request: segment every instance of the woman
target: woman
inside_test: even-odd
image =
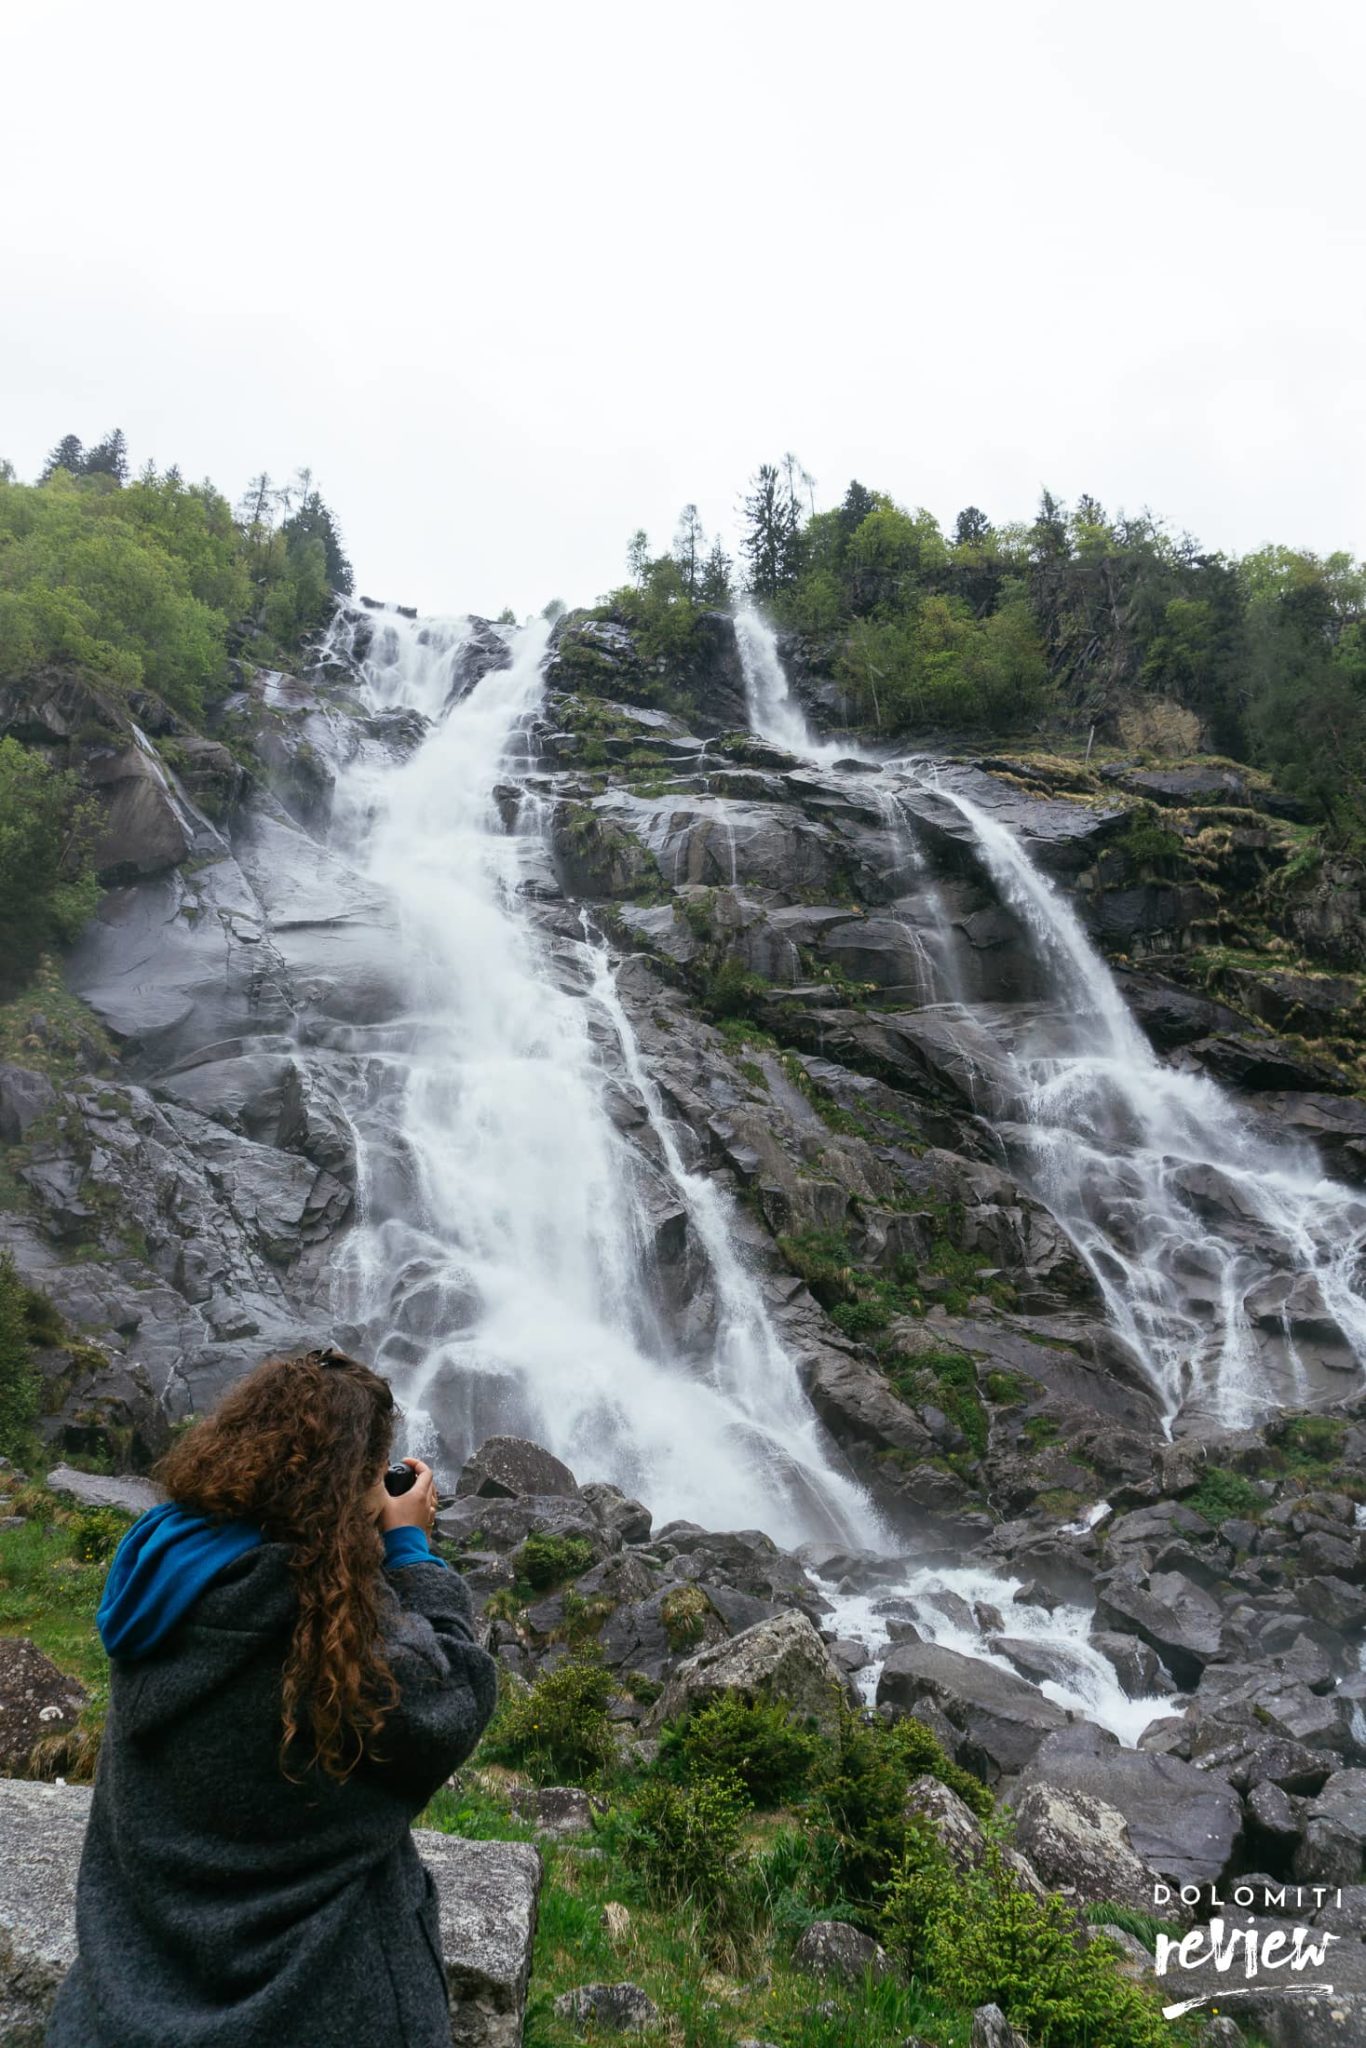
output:
[[[395,1410],[388,1383],[361,1364],[331,1350],[263,1363],[172,1449],[158,1471],[170,1498],[130,1529],[114,1559],[98,1619],[112,1661],[111,1700],[77,1890],[78,1959],[59,1995],[46,2039],[52,2048],[448,2048],[451,2039],[434,1888],[415,1852],[410,1822],[474,1745],[495,1704],[495,1665],[475,1643],[468,1590],[427,1545],[437,1505],[430,1468],[410,1457],[416,1483],[395,1498],[384,1488]]]

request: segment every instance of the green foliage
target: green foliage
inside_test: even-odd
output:
[[[1123,854],[1138,867],[1165,868],[1181,854],[1184,845],[1180,835],[1163,825],[1150,807],[1138,806],[1131,812],[1124,831],[1110,842],[1112,849]]]
[[[719,1019],[740,1016],[746,1013],[768,989],[763,978],[745,969],[740,961],[730,956],[703,976],[701,995],[702,1008],[710,1018]]]
[[[892,1384],[903,1399],[934,1402],[962,1432],[973,1454],[980,1457],[988,1449],[988,1420],[978,1389],[975,1367],[967,1354],[948,1347],[930,1346],[911,1353],[897,1353],[887,1367]]]
[[[30,1295],[20,1280],[9,1252],[0,1252],[0,1454],[17,1461],[26,1456],[39,1407],[40,1382],[32,1357]]]
[[[150,687],[192,719],[229,684],[228,630],[251,629],[263,655],[293,648],[328,615],[335,591],[350,590],[351,577],[333,515],[306,477],[284,492],[258,478],[239,522],[213,485],[186,486],[175,469],[160,477],[150,468],[130,484],[114,438],[85,456],[74,437],[66,437],[39,485],[29,487],[0,477],[0,680],[25,676],[49,663],[72,663],[123,688]]]
[[[108,1562],[135,1518],[114,1507],[82,1506],[72,1512],[68,1523],[74,1555],[83,1563]]]
[[[548,1590],[587,1571],[594,1561],[594,1548],[587,1538],[531,1532],[517,1554],[522,1575],[530,1586],[537,1591]]]
[[[74,937],[92,914],[99,897],[93,854],[99,819],[98,807],[81,793],[75,775],[55,769],[44,756],[9,737],[0,738],[0,995],[7,995],[27,979],[45,948]]]
[[[662,1778],[648,1782],[636,1800],[620,1837],[624,1859],[640,1876],[653,1901],[698,1907],[705,1917],[716,1917],[733,1899],[736,1889],[741,1831],[750,1803],[739,1777],[717,1771],[681,1787]]]
[[[541,1783],[582,1783],[611,1769],[618,1753],[606,1709],[615,1689],[612,1674],[593,1658],[572,1658],[543,1674],[529,1691],[504,1693],[480,1748],[480,1757],[518,1767]]]
[[[910,1717],[889,1724],[865,1720],[846,1710],[812,1800],[812,1841],[826,1891],[849,1902],[865,1924],[873,1924],[874,1903],[906,1852],[909,1823],[905,1813],[906,1790],[913,1779],[928,1773],[952,1788],[980,1818],[992,1812],[991,1795],[981,1783],[949,1760],[925,1725]]]
[[[1019,1884],[997,1848],[991,1846],[982,1871],[956,1875],[943,1849],[926,1833],[914,1830],[884,1893],[879,1927],[885,1942],[913,1973],[956,2004],[971,2007],[993,2001],[1040,2048],[1097,2048],[1098,2043],[1123,2042],[1126,2048],[1167,2048],[1173,2038],[1155,1997],[1118,1973],[1109,1943],[1080,1940],[1071,1908],[1056,1895],[1041,1900]]]
[[[737,1781],[756,1808],[771,1808],[800,1795],[806,1789],[823,1750],[818,1736],[796,1725],[788,1709],[779,1703],[749,1702],[728,1692],[694,1713],[682,1725],[666,1729],[661,1745],[660,1769],[694,1781],[713,1776]]]
[[[1268,1439],[1275,1442],[1291,1470],[1312,1471],[1314,1467],[1331,1464],[1340,1456],[1347,1426],[1342,1418],[1320,1415],[1300,1415],[1288,1419],[1268,1431]]]
[[[15,1511],[27,1518],[20,1528],[0,1532],[0,1635],[26,1635],[62,1669],[79,1678],[91,1693],[95,1718],[100,1713],[107,1691],[108,1663],[94,1623],[107,1569],[105,1560],[86,1560],[78,1554],[73,1532],[74,1513],[36,1485],[15,1496]]]
[[[707,1619],[713,1611],[704,1591],[693,1582],[685,1582],[670,1590],[661,1602],[660,1617],[672,1651],[676,1654],[686,1653],[697,1646],[703,1639]]]
[[[1220,1467],[1212,1467],[1205,1471],[1197,1488],[1183,1503],[1215,1526],[1232,1517],[1244,1518],[1259,1513],[1263,1503],[1254,1486],[1240,1474]]]

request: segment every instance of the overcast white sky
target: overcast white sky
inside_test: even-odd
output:
[[[0,158],[0,447],[28,477],[63,431],[91,440],[122,424],[134,456],[211,477],[234,498],[251,472],[310,465],[341,519],[362,590],[427,609],[537,609],[551,594],[585,602],[622,577],[626,536],[641,523],[662,548],[685,499],[725,532],[756,463],[797,450],[828,506],[852,476],[950,520],[969,501],[999,521],[1031,514],[1040,485],[1132,511],[1147,505],[1214,546],[1241,551],[1267,540],[1366,551],[1366,275],[1361,226],[1366,10],[1345,0],[976,1],[969,7],[904,0],[712,0],[333,5],[255,0],[209,9],[174,0],[49,0],[7,11]]]

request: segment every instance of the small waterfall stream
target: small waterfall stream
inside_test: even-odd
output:
[[[1051,990],[1051,1001],[992,1019],[992,1070],[983,1095],[1005,1078],[1005,1101],[985,1101],[1019,1179],[1063,1226],[1098,1284],[1110,1319],[1146,1370],[1171,1421],[1184,1410],[1235,1427],[1313,1395],[1300,1330],[1311,1333],[1320,1370],[1318,1388],[1366,1368],[1366,1197],[1329,1179],[1311,1149],[1263,1135],[1233,1098],[1208,1078],[1159,1061],[1065,896],[1034,866],[1020,840],[933,763],[912,759],[882,764],[879,798],[902,865],[916,833],[896,790],[930,791],[964,820],[995,891],[1027,929]],[[812,738],[782,676],[775,634],[749,609],[736,621],[754,731],[828,769],[833,748]],[[935,915],[934,944],[907,927],[936,1001],[969,1017],[955,965],[955,939],[929,877],[922,894]]]
[[[1067,900],[1031,863],[1014,834],[940,777],[933,787],[970,825],[983,861],[1004,900],[1023,918],[1053,974],[1063,1015],[1008,1046],[1021,1114],[1010,1148],[1033,1192],[1060,1221],[1098,1282],[1112,1323],[1144,1364],[1172,1419],[1186,1407],[1201,1407],[1226,1426],[1240,1426],[1310,1391],[1290,1318],[1326,1325],[1346,1342],[1340,1370],[1366,1361],[1366,1198],[1326,1177],[1312,1150],[1261,1136],[1231,1096],[1203,1075],[1175,1070],[1157,1059]]]

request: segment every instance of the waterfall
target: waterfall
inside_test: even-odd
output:
[[[757,736],[786,751],[822,765],[840,758],[848,759],[859,751],[843,744],[819,741],[812,733],[799,703],[794,697],[778,650],[776,632],[752,604],[742,604],[735,613],[734,625],[746,688],[746,700],[750,727]]]
[[[757,1524],[788,1546],[818,1534],[856,1545],[878,1540],[878,1523],[860,1490],[836,1468],[734,1243],[724,1199],[708,1181],[686,1170],[600,947],[582,929],[535,918],[524,887],[544,860],[539,807],[526,791],[525,726],[541,701],[546,630],[540,623],[508,635],[509,666],[489,669],[462,698],[456,684],[465,626],[380,613],[359,676],[374,709],[416,708],[432,723],[416,752],[399,764],[357,760],[338,789],[339,827],[398,922],[392,974],[399,1012],[364,1029],[368,1098],[352,1109],[360,1141],[360,1219],[341,1266],[341,1305],[376,1364],[392,1377],[417,1442],[449,1469],[489,1432],[519,1430],[544,1443],[584,1475],[608,1478],[647,1499],[661,1520],[684,1515],[716,1528]],[[715,1329],[705,1357],[683,1355],[658,1304],[656,1219],[661,1199],[701,1253],[695,1286],[711,1293]],[[626,1142],[607,1111],[606,1088],[624,1079],[639,1097],[654,1141],[654,1162]]]
[[[1065,1229],[1100,1289],[1111,1322],[1144,1366],[1171,1422],[1181,1410],[1204,1412],[1225,1426],[1244,1426],[1278,1405],[1300,1405],[1366,1362],[1366,1197],[1328,1179],[1312,1149],[1263,1136],[1236,1102],[1211,1080],[1161,1063],[1133,1019],[1114,980],[1063,894],[1035,868],[1018,839],[931,763],[901,761],[884,767],[879,798],[901,861],[915,861],[915,835],[897,789],[931,790],[961,815],[998,894],[1023,922],[1041,956],[1054,999],[1043,1017],[1023,1006],[1017,1023],[993,1017],[993,1043],[1011,1088],[1007,1123],[995,1116],[1019,1178]],[[750,609],[736,619],[753,729],[828,769],[832,749],[814,739],[788,689],[772,629]],[[926,880],[925,900],[938,913],[935,945],[910,932],[940,1002],[963,1009],[954,942],[933,884]],[[1306,1356],[1312,1345],[1322,1367],[1316,1387]]]
[[[1234,1100],[1210,1079],[1163,1065],[1152,1051],[1065,896],[1033,867],[1015,835],[940,775],[929,783],[964,818],[1000,895],[1021,918],[1042,952],[1056,990],[1056,1012],[1003,1043],[1018,1092],[1021,1126],[1011,1133],[1013,1151],[1029,1185],[1065,1228],[1101,1289],[1112,1323],[1144,1364],[1171,1418],[1193,1403],[1227,1426],[1241,1426],[1311,1391],[1292,1321],[1335,1328],[1358,1366],[1366,1363],[1366,1197],[1328,1179],[1311,1150],[1261,1136]]]

